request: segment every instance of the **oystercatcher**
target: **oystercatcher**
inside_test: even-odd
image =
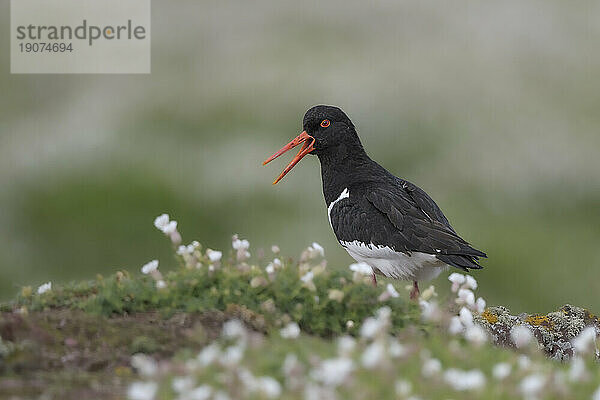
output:
[[[419,187],[390,173],[367,155],[361,143],[353,123],[341,109],[335,106],[319,105],[308,110],[303,119],[303,132],[265,161],[263,165],[302,143],[302,148],[273,183],[278,183],[306,154],[314,154],[320,159],[323,189],[329,221],[339,242],[356,261],[368,264],[373,271],[373,284],[377,285],[376,274],[398,279],[413,281],[413,288],[410,294],[410,299],[417,299],[419,295],[418,282],[435,278],[450,265],[466,272],[470,269],[481,269],[477,259],[487,256],[484,252],[477,250],[459,236],[435,202]]]

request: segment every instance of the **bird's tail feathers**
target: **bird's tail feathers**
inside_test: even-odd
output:
[[[464,255],[437,255],[437,258],[442,261],[449,265],[453,266],[462,270],[467,271],[470,269],[480,269],[484,268],[478,263],[478,258],[474,256]]]

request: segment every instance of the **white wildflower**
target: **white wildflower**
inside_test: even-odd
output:
[[[222,253],[223,252],[210,249],[207,249],[206,254],[211,262],[217,262],[221,260],[222,256]]]
[[[538,398],[544,387],[546,383],[546,378],[543,374],[537,373],[525,377],[521,382],[519,386],[519,390],[526,399],[534,399]]]
[[[272,253],[277,254],[279,254],[280,250],[280,248],[276,245],[272,245],[271,249]]]
[[[153,260],[149,262],[142,266],[141,271],[144,274],[149,274],[156,270],[158,270],[157,269],[159,265],[159,261],[157,260]]]
[[[450,321],[450,323],[448,329],[449,333],[453,334],[454,335],[458,334],[463,331],[464,327],[459,316],[453,316]]]
[[[394,287],[391,283],[388,283],[386,287],[386,291],[392,298],[396,298],[400,296],[396,289]]]
[[[238,376],[243,385],[245,386],[248,391],[253,391],[257,389],[257,380],[254,376],[250,371],[243,367],[239,367],[238,372]]]
[[[370,339],[374,337],[384,329],[385,323],[377,319],[372,317],[368,317],[363,323],[360,330],[360,335],[365,338]]]
[[[381,363],[384,358],[385,353],[385,349],[382,343],[377,341],[370,344],[364,351],[362,355],[361,360],[363,366],[368,369],[372,369],[376,367]]]
[[[509,376],[512,368],[510,364],[505,362],[501,362],[503,363],[499,363],[494,366],[492,372],[492,376],[497,380],[503,380]]]
[[[520,355],[518,358],[518,363],[519,367],[521,370],[525,370],[529,368],[531,365],[531,360],[528,356],[524,355]]]
[[[211,387],[207,385],[201,385],[185,393],[184,399],[189,400],[206,400],[210,399],[211,396],[213,391],[212,387]]]
[[[282,389],[280,383],[275,379],[268,376],[258,377],[257,382],[258,390],[268,398],[271,399],[277,398],[281,395]]]
[[[233,319],[226,322],[223,326],[222,335],[227,338],[235,338],[244,337],[246,333],[246,330],[242,322],[236,319]]]
[[[37,290],[37,293],[41,295],[51,290],[52,286],[52,284],[50,281],[39,286]]]
[[[441,315],[436,301],[430,301],[420,300],[419,303],[421,310],[421,314],[422,318],[426,321],[434,321],[438,320]]]
[[[596,330],[594,326],[589,326],[584,329],[581,332],[577,337],[572,340],[572,344],[574,349],[576,353],[581,354],[596,353]]]
[[[157,282],[156,280],[156,285],[157,289],[163,289],[167,287],[167,285],[165,281],[161,279],[160,278]]]
[[[265,271],[269,274],[273,274],[275,272],[275,268],[273,264],[274,263],[270,263],[265,267]]]
[[[391,308],[387,306],[386,306],[379,308],[376,312],[376,316],[379,320],[384,321],[389,321],[389,320],[391,316]]]
[[[239,364],[243,357],[245,349],[245,346],[241,344],[237,344],[232,346],[227,347],[223,353],[221,359],[222,364],[226,366],[235,366]]]
[[[592,396],[592,400],[600,400],[600,388],[599,386],[595,393]]]
[[[450,368],[444,374],[444,378],[447,384],[453,387],[455,390],[462,391],[474,390],[482,388],[485,384],[486,380],[484,374],[480,370],[476,370],[464,371],[458,369]]]
[[[476,345],[481,345],[487,341],[487,333],[483,328],[478,325],[471,325],[466,328],[465,334],[465,338],[470,342]]]
[[[158,389],[158,384],[154,382],[138,382],[140,381],[130,384],[127,391],[127,395],[128,399],[133,400],[154,400],[155,396]]]
[[[486,306],[486,302],[483,298],[479,297],[476,302],[475,304],[475,308],[478,313],[481,314],[485,311]]]
[[[314,277],[314,273],[311,271],[309,271],[300,278],[301,281],[307,283],[312,281]]]
[[[274,258],[272,262],[273,266],[277,268],[283,267],[282,266],[282,261],[278,258]]]
[[[341,357],[342,358],[328,359],[323,361],[317,368],[312,371],[311,375],[314,380],[319,381],[328,386],[340,386],[348,376],[354,369],[353,361],[349,358]]]
[[[359,273],[365,275],[370,275],[374,274],[372,268],[367,264],[362,262],[360,263],[355,263],[350,265],[349,268],[351,271]]]
[[[458,292],[458,296],[456,300],[456,303],[465,305],[472,306],[475,304],[475,297],[473,292],[469,289],[460,289]]]
[[[346,328],[348,329],[352,329],[354,326],[355,325],[353,320],[347,320],[346,323]]]
[[[324,248],[316,242],[313,242],[311,247],[316,253],[322,257],[324,257]]]
[[[517,348],[522,348],[528,345],[534,338],[532,333],[529,328],[524,325],[515,325],[511,330],[510,335],[513,342]]]
[[[318,384],[311,382],[307,382],[304,387],[304,397],[303,395],[304,400],[321,399],[335,398],[335,393],[331,387],[324,387]]]
[[[581,382],[587,378],[587,371],[584,359],[576,355],[572,359],[570,364],[569,375],[569,379],[573,382]]]
[[[452,292],[457,292],[462,284],[465,282],[465,277],[463,274],[457,273],[452,273],[448,278],[449,281],[452,282],[452,289],[451,287]]]
[[[300,364],[297,357],[295,353],[290,353],[286,355],[282,367],[285,376],[288,377],[294,374],[294,372],[298,370]]]
[[[398,396],[403,397],[409,396],[412,390],[412,384],[408,381],[403,379],[401,380],[396,381],[395,386],[395,391]]]
[[[205,367],[211,364],[217,360],[220,356],[221,352],[219,347],[215,342],[201,349],[203,350],[198,354],[197,359],[201,366]]]
[[[166,227],[169,222],[169,215],[167,214],[162,214],[154,219],[154,226],[158,229],[164,232],[164,228]]]
[[[393,358],[397,358],[405,356],[407,353],[407,351],[404,345],[402,345],[399,341],[395,339],[391,339],[391,340],[389,344],[388,351],[389,355]]]
[[[131,358],[131,364],[140,374],[140,375],[148,377],[152,376],[156,374],[158,370],[158,365],[155,360],[151,357],[147,355],[142,353],[137,353],[139,354],[134,354]]]
[[[187,392],[193,388],[195,384],[195,379],[190,376],[187,376],[183,377],[177,377],[173,378],[172,383],[172,387],[175,392],[180,393]]]
[[[426,301],[427,301],[431,299],[432,297],[436,297],[437,295],[435,288],[433,285],[430,285],[429,287],[422,292],[420,298]]]
[[[242,240],[238,238],[238,235],[234,235],[232,239],[232,245],[233,249],[235,249],[237,253],[237,260],[239,261],[243,261],[249,258],[250,256],[250,252],[249,254],[248,249],[250,245],[248,241],[249,240]]]
[[[338,350],[339,354],[342,356],[348,356],[352,353],[355,348],[356,344],[356,340],[353,337],[346,335],[341,337],[337,340]]]
[[[283,338],[288,339],[295,339],[299,337],[300,333],[300,328],[296,322],[289,322],[284,328],[280,330],[280,334]]]
[[[248,240],[240,240],[236,235],[233,241],[232,240],[232,245],[233,249],[238,250],[246,250],[249,248],[249,244]]]
[[[471,311],[465,307],[462,307],[459,313],[459,317],[462,324],[466,327],[468,327],[473,325],[473,317]]]
[[[476,280],[470,275],[465,275],[465,282],[464,287],[468,289],[475,290],[477,289],[478,285]]]
[[[422,374],[425,378],[429,378],[441,372],[442,368],[441,362],[437,359],[433,358],[428,358],[423,364],[421,372]]]
[[[177,225],[178,225],[177,221],[169,221],[168,224],[165,225],[162,230],[164,234],[169,236],[170,235],[174,234],[177,230]]]

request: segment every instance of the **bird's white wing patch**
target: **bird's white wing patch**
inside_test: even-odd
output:
[[[333,208],[334,205],[340,201],[346,198],[349,198],[350,194],[348,188],[345,188],[338,197],[338,198],[330,203],[328,207],[328,218],[331,226],[331,212]]]

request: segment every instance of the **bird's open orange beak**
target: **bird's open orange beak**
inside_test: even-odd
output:
[[[274,184],[278,183],[282,179],[303,157],[315,149],[313,146],[315,141],[314,137],[308,135],[306,131],[303,132],[286,145],[263,162],[263,165],[265,165],[289,150],[297,146],[302,143],[304,144],[299,151],[290,163],[286,167],[276,180],[272,183]]]

